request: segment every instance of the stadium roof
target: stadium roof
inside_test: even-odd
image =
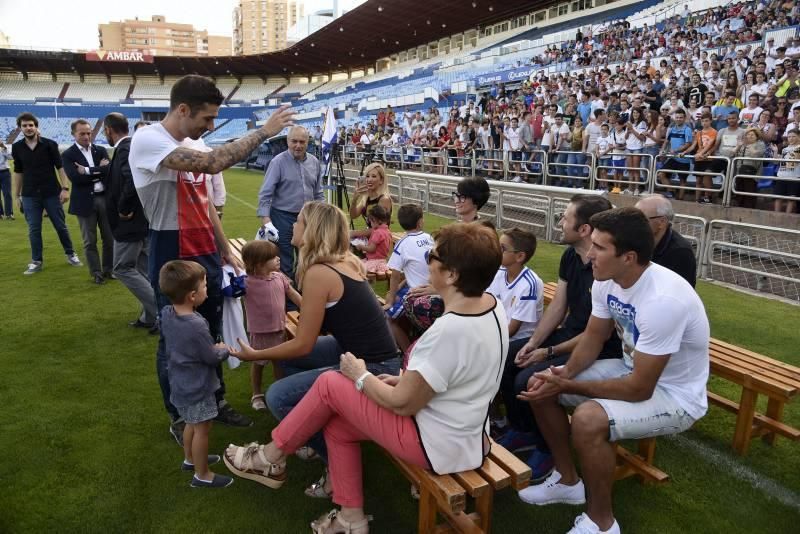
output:
[[[88,61],[84,53],[0,49],[0,71],[38,72],[91,74],[180,75],[195,73],[208,76],[234,76],[303,75],[361,69],[393,54],[480,26],[491,24],[553,4],[551,0],[369,0],[288,49],[268,54],[225,57],[192,57],[156,56],[152,63],[136,63],[101,61]]]

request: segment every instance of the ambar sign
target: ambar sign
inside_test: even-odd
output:
[[[103,61],[126,62],[149,63],[153,63],[153,56],[141,52],[131,51],[96,51],[94,52],[88,52],[86,55],[86,61]]]

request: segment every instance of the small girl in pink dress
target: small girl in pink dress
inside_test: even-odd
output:
[[[248,277],[245,304],[250,345],[254,348],[264,349],[273,347],[285,342],[286,302],[287,296],[299,309],[302,297],[291,285],[290,281],[280,270],[279,249],[273,242],[262,240],[248,242],[242,249],[242,257]],[[251,404],[254,410],[267,410],[262,387],[263,368],[269,361],[253,361],[250,370],[250,375],[252,391]],[[273,366],[273,375],[276,380],[282,377],[278,366]]]
[[[377,203],[369,209],[368,216],[372,230],[367,244],[360,244],[355,247],[366,254],[363,260],[367,272],[374,272],[380,274],[384,274],[388,269],[387,264],[387,260],[392,247],[392,237],[388,226],[390,218],[390,213]]]

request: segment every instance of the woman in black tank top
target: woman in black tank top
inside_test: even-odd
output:
[[[361,261],[349,251],[348,223],[345,214],[333,205],[317,202],[308,202],[302,209],[295,225],[291,243],[299,249],[296,277],[303,295],[296,337],[278,346],[256,351],[243,342],[241,352],[231,352],[244,360],[271,360],[282,368],[286,376],[272,384],[266,392],[267,405],[277,419],[281,421],[302,398],[320,374],[327,370],[338,368],[341,354],[351,352],[367,362],[369,370],[375,374],[399,374],[401,360],[382,308],[367,280]],[[309,440],[309,446],[326,461],[324,440],[320,433]],[[308,491],[318,496],[322,493],[320,485],[313,485]]]

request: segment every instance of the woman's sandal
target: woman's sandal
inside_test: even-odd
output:
[[[326,469],[319,480],[306,488],[304,492],[306,496],[323,499],[331,499],[333,492],[329,492],[324,489],[328,478],[328,470]]]
[[[356,522],[348,522],[339,516],[339,510],[334,509],[311,523],[311,527],[314,534],[367,534],[369,530],[368,523],[374,518],[369,515]]]
[[[230,471],[240,477],[249,479],[274,489],[280,488],[286,480],[286,464],[285,460],[279,463],[272,463],[268,461],[263,451],[264,446],[254,442],[242,447],[230,444],[223,457],[223,461]],[[256,467],[254,461],[257,457],[262,467]]]
[[[265,396],[262,394],[256,394],[251,397],[251,406],[254,410],[259,411],[264,411],[268,408],[265,402]]]

